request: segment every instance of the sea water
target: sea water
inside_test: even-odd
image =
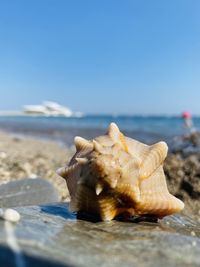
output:
[[[182,118],[173,116],[169,117],[165,116],[123,116],[101,115],[88,115],[80,118],[72,117],[49,117],[35,116],[37,117],[29,116],[4,116],[0,117],[0,129],[10,131],[16,133],[28,134],[40,136],[47,136],[58,139],[60,138],[72,143],[72,137],[78,134],[87,137],[92,137],[99,133],[103,133],[108,126],[110,122],[115,122],[119,126],[121,130],[129,134],[130,136],[138,138],[142,141],[155,141],[162,139],[166,140],[172,137],[183,134],[185,130]],[[194,125],[197,129],[200,128],[200,118],[196,117],[193,120]],[[70,138],[67,138],[67,134],[70,135]]]

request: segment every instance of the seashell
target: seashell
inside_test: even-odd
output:
[[[17,223],[20,219],[20,215],[16,210],[9,208],[5,210],[2,216],[3,219],[10,222],[15,223]]]
[[[125,136],[120,131],[115,123],[111,123],[109,127],[106,135],[97,137],[93,140],[87,140],[80,137],[75,137],[76,152],[67,166],[61,168],[56,172],[66,180],[71,198],[71,207],[73,211],[82,211],[99,215],[102,220],[109,221],[119,215],[138,216],[151,216],[159,218],[181,211],[184,207],[184,203],[169,193],[163,168],[163,163],[167,155],[168,148],[166,142],[159,142],[150,146]]]

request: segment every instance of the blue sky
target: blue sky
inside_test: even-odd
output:
[[[200,0],[169,0],[165,1],[155,0],[68,0],[0,0],[0,109],[20,109],[23,104],[37,104],[45,100],[53,100],[70,107],[74,110],[90,113],[157,114],[171,114],[180,112],[188,109],[195,114],[200,114]]]

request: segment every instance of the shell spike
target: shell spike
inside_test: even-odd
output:
[[[108,134],[112,140],[116,143],[119,143],[126,152],[128,152],[128,147],[124,136],[123,133],[121,133],[118,127],[115,123],[111,123],[109,126],[108,130]]]
[[[96,191],[96,195],[98,195],[103,191],[103,187],[99,182],[96,186],[95,191]]]
[[[162,141],[150,146],[149,151],[146,155],[144,159],[144,162],[141,168],[141,179],[146,178],[152,174],[164,161],[167,155],[168,149],[168,147],[166,143]]]
[[[77,151],[81,151],[82,149],[87,148],[92,149],[93,147],[91,142],[81,137],[77,136],[74,138],[74,143],[76,147]]]
[[[116,215],[116,211],[114,210],[111,211],[103,212],[102,211],[101,218],[104,222],[109,222],[114,219],[114,218]]]
[[[111,198],[107,198],[105,201],[105,199],[101,199],[99,203],[100,209],[100,216],[103,221],[110,221],[116,216],[118,212],[116,207],[117,203],[115,199]]]
[[[111,188],[114,189],[116,188],[118,182],[117,179],[111,179],[113,180],[109,182],[111,183],[109,183]]]
[[[64,178],[66,178],[68,175],[68,167],[62,167],[58,169],[57,168],[56,172],[58,175]]]
[[[76,157],[75,159],[79,164],[83,165],[87,163],[88,163],[88,159],[86,158],[82,158]]]
[[[77,165],[76,163],[75,165],[69,166],[71,167],[65,166],[67,167],[62,167],[57,170],[56,171],[57,174],[64,178],[68,178],[71,174],[73,174],[76,169]]]
[[[108,134],[113,141],[117,142],[119,138],[120,132],[120,131],[117,125],[113,122],[109,125],[108,130]]]
[[[168,152],[168,148],[167,144],[163,141],[161,141],[152,146],[155,147],[161,150],[163,152],[161,153],[162,157],[163,161],[164,161],[166,157]]]
[[[102,153],[102,150],[103,148],[101,144],[95,140],[93,140],[94,150],[97,152]]]

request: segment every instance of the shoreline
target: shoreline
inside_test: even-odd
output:
[[[35,138],[41,140],[46,140],[55,142],[65,146],[65,147],[70,148],[74,142],[74,136],[80,136],[87,139],[92,139],[96,137],[104,134],[108,130],[105,128],[88,127],[72,126],[55,126],[57,125],[34,124],[32,125],[28,124],[10,123],[6,122],[2,123],[1,121],[0,126],[0,131],[6,133],[12,134],[20,136],[25,137]],[[162,134],[137,130],[122,130],[125,135],[142,142],[148,144],[152,144],[162,140],[167,142],[169,145],[174,136],[169,136]]]

